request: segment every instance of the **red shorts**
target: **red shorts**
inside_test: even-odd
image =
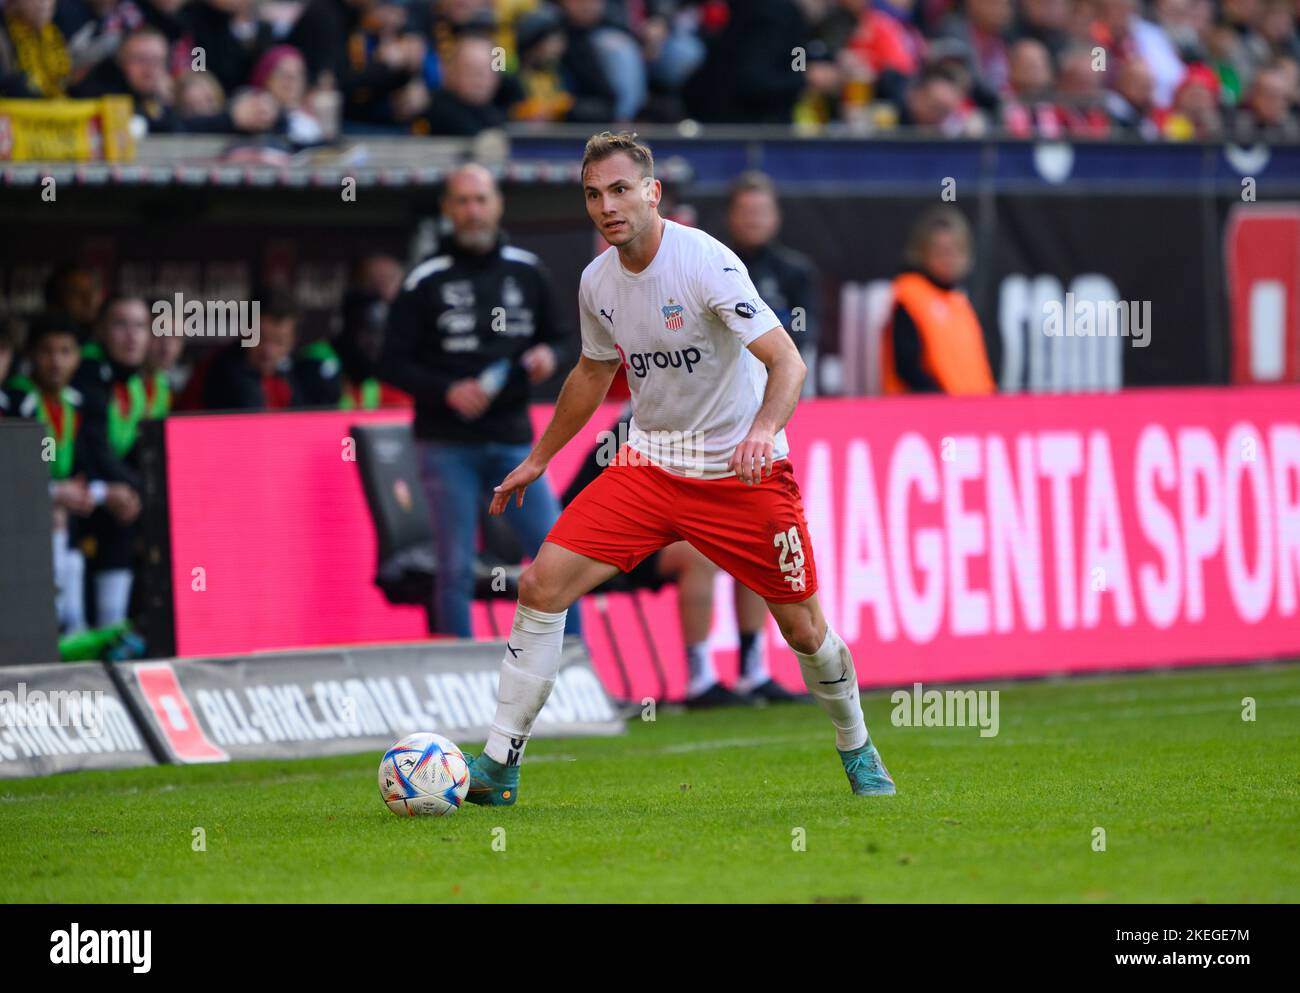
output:
[[[630,461],[624,451],[575,497],[559,517],[546,539],[577,553],[630,571],[644,558],[674,542],[684,540],[748,588],[770,602],[798,602],[817,591],[816,572],[799,490],[789,459],[776,460],[771,474],[755,485],[747,485],[735,476],[709,480],[675,475],[632,454]]]

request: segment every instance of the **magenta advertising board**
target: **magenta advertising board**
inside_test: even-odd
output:
[[[1300,653],[1300,387],[1131,390],[1111,395],[816,400],[801,404],[789,428],[792,457],[808,513],[824,610],[855,652],[863,685],[1026,676],[1144,666],[1253,659]],[[173,572],[178,655],[194,655],[421,638],[423,617],[416,608],[390,606],[373,585],[374,539],[354,463],[339,458],[340,442],[358,415],[326,412],[258,418],[186,417],[168,423]],[[584,600],[584,620],[595,668],[611,691],[638,696],[662,692],[650,652],[657,653],[670,696],[680,696],[685,682],[671,586],[655,595],[642,594],[639,617],[624,594]],[[734,670],[734,626],[722,577],[711,640],[722,673]],[[774,675],[797,686],[798,667],[772,626],[768,638]],[[578,440],[550,467],[554,486],[562,490],[586,449]],[[477,605],[476,629],[489,636],[488,611],[508,627],[512,604]],[[610,631],[617,632],[626,686],[615,664]],[[594,419],[588,434],[614,419],[612,404]],[[205,565],[205,590],[194,589],[193,568]]]
[[[1249,389],[1136,390],[1110,396],[1008,397],[987,400],[907,398],[805,406],[791,432],[825,602],[837,631],[860,652],[872,683],[1038,674],[1168,662],[1255,658],[1300,651],[1300,391],[1290,388]]]

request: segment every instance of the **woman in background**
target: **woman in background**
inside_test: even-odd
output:
[[[895,304],[890,322],[883,337],[883,387],[885,393],[943,393],[957,395],[980,395],[996,393],[980,322],[966,295],[957,286],[972,270],[972,238],[968,222],[956,208],[941,205],[924,213],[908,238],[904,256],[909,266],[893,282]]]

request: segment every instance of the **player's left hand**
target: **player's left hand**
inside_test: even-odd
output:
[[[760,429],[752,429],[745,440],[736,448],[729,465],[741,481],[750,485],[761,482],[765,475],[771,475],[773,468],[773,458],[775,443],[773,432]]]
[[[520,358],[521,363],[526,371],[530,382],[534,384],[547,380],[554,372],[557,364],[553,349],[548,344],[538,344],[525,351]]]

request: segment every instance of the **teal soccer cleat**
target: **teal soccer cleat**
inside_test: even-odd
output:
[[[894,795],[896,791],[895,783],[885,767],[874,744],[868,739],[867,743],[859,748],[848,751],[839,751],[843,764],[854,794],[862,796],[881,796]]]
[[[513,805],[517,800],[520,774],[520,767],[500,764],[483,753],[475,757],[465,754],[469,762],[470,782],[466,798],[468,802],[480,805],[501,806]]]

